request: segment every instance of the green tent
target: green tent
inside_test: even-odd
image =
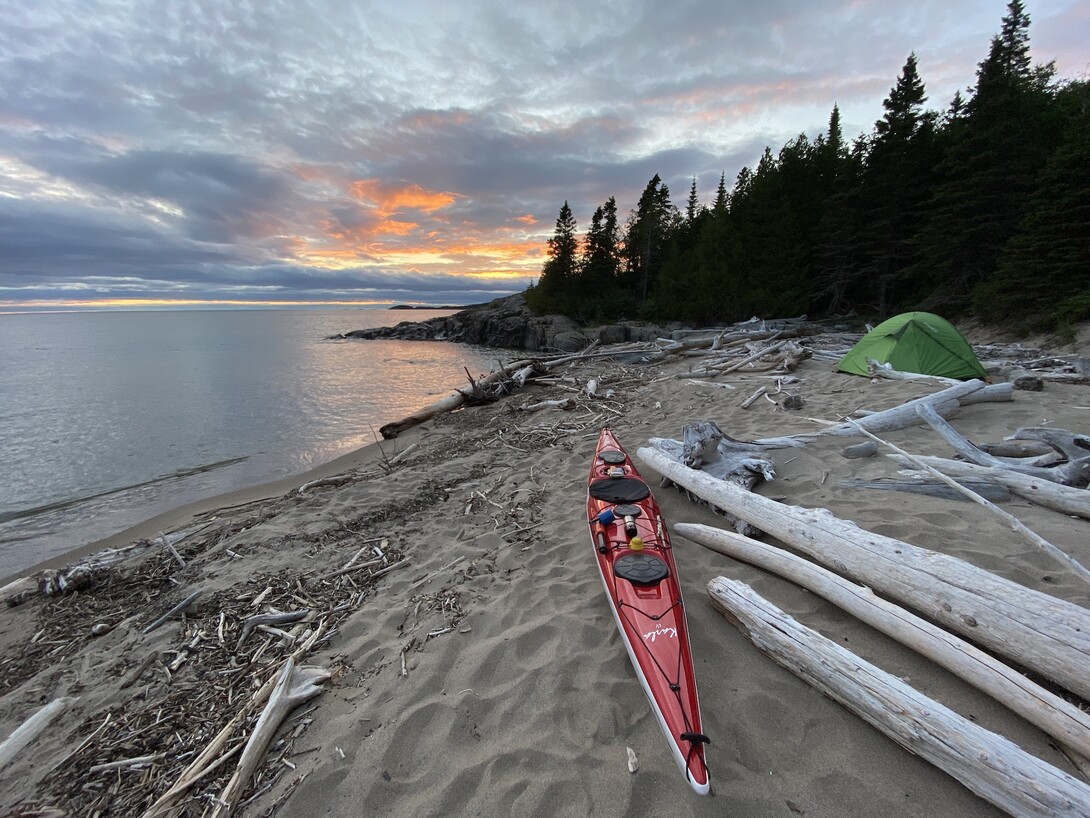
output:
[[[886,320],[864,336],[840,361],[838,371],[867,376],[867,358],[888,364],[895,370],[961,379],[984,378],[986,373],[965,338],[945,319],[927,312],[908,312]]]

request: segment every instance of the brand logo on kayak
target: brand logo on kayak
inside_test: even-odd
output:
[[[677,630],[673,627],[668,627],[664,628],[658,625],[656,625],[655,629],[642,635],[644,639],[653,643],[657,638],[662,637],[677,638]]]

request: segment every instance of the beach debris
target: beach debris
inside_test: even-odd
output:
[[[961,435],[929,406],[923,405],[917,407],[917,414],[953,448],[957,453],[970,462],[983,466],[1002,468],[1070,486],[1085,487],[1090,480],[1090,438],[1074,434],[1064,430],[1025,428],[1015,432],[1016,438],[1037,440],[1053,447],[1066,457],[1067,461],[1061,465],[1049,467],[1022,464],[1010,459],[1002,460],[978,448]]]
[[[184,611],[203,593],[203,589],[198,589],[182,600],[144,628],[141,633],[146,634],[156,629],[165,623],[175,615]]]
[[[262,758],[267,747],[281,723],[294,708],[321,693],[321,685],[330,678],[330,672],[324,668],[309,666],[296,666],[294,659],[289,657],[284,664],[266,705],[240,757],[237,769],[215,803],[211,816],[217,818],[230,815]]]
[[[842,456],[848,459],[868,458],[875,456],[878,452],[878,447],[876,443],[868,440],[863,442],[846,447],[841,452]]]
[[[747,409],[760,398],[768,392],[768,386],[762,385],[744,400],[740,405],[742,409]]]
[[[708,584],[712,604],[771,658],[853,712],[912,753],[927,760],[985,799],[1014,816],[1080,816],[1090,811],[1090,786],[1024,751],[1005,738],[987,730],[924,695],[902,681],[791,618],[742,583],[718,576]]]
[[[0,745],[0,772],[17,757],[19,753],[41,733],[59,716],[74,705],[78,701],[78,697],[61,697],[50,702],[28,718],[5,739]]]
[[[901,448],[870,433],[864,432],[876,442],[885,446],[908,460],[919,469],[928,473],[956,491],[961,493],[974,502],[982,506],[998,517],[1013,531],[1042,551],[1065,566],[1084,581],[1090,584],[1090,571],[1077,560],[1030,529],[1014,516],[1000,509],[988,500],[952,478],[914,458]],[[917,411],[935,428],[946,425],[928,406],[920,406]],[[1090,457],[1086,463],[1090,467]]]
[[[73,567],[58,571],[52,570],[45,570],[31,576],[18,579],[0,588],[0,597],[10,607],[18,606],[37,596],[61,596],[89,588],[103,572],[102,568],[80,564]]]
[[[310,613],[309,609],[283,613],[273,613],[257,615],[249,617],[243,622],[238,642],[235,648],[236,653],[240,651],[244,642],[254,629],[271,626],[298,622],[306,618]],[[275,635],[283,635],[282,631]]]
[[[575,400],[571,398],[563,398],[565,399],[547,400],[526,404],[518,407],[519,411],[524,412],[532,412],[539,411],[544,409],[553,408],[565,411],[572,411],[577,405]]]
[[[630,773],[635,773],[639,770],[640,766],[639,760],[637,754],[634,749],[630,747],[626,747],[627,757],[627,765]]]
[[[986,479],[1009,488],[1011,492],[1023,499],[1066,514],[1090,520],[1090,491],[1063,485],[1002,468],[983,467],[970,463],[931,456],[917,455],[911,458],[889,453],[888,457],[902,466],[910,468],[926,465],[953,477],[977,477]]]
[[[653,438],[648,442],[667,456],[692,469],[698,469],[718,479],[730,482],[745,491],[751,491],[761,481],[772,481],[775,477],[775,464],[766,457],[759,456],[776,446],[764,446],[734,439],[725,433],[712,421],[694,421],[683,426],[681,441],[664,438]],[[712,505],[714,510],[726,516],[740,533],[752,535],[758,532],[752,525]]]
[[[702,525],[679,524],[674,527],[678,534],[713,550],[780,576],[826,599],[882,633],[915,650],[1000,702],[1053,737],[1062,745],[1082,757],[1090,758],[1090,715],[964,640],[901,607],[879,597],[869,588],[844,579],[835,573],[787,551],[728,531]]]
[[[839,485],[847,488],[896,491],[929,496],[956,501],[969,501],[965,495],[952,489],[942,481],[928,478],[918,472],[908,472],[919,476],[906,480],[899,480],[888,478],[869,480],[847,478],[839,480]],[[1011,491],[1006,487],[982,478],[961,478],[957,482],[983,497],[993,502],[1008,502],[1012,495]]]
[[[862,529],[824,509],[805,509],[783,504],[687,467],[652,446],[638,449],[639,460],[712,505],[750,523],[833,570],[919,611],[931,612],[937,622],[983,646],[1035,670],[1083,698],[1090,698],[1090,677],[1083,670],[1090,665],[1090,609],[1028,588],[956,558]]]
[[[108,623],[100,622],[93,625],[90,629],[91,635],[96,637],[104,635],[108,633],[112,630],[113,626]]]

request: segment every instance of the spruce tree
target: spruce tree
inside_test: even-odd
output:
[[[528,304],[536,313],[552,313],[572,314],[577,306],[578,283],[577,279],[578,241],[576,234],[577,224],[569,205],[566,200],[559,211],[553,236],[547,242],[547,255],[538,284],[528,296]]]
[[[951,132],[945,156],[937,169],[938,181],[917,241],[918,254],[913,273],[930,293],[923,298],[923,306],[942,304],[949,313],[966,308],[971,290],[995,271],[1000,251],[1015,232],[1025,213],[1026,202],[1036,187],[1037,177],[1055,146],[1058,127],[1052,112],[1051,65],[1031,68],[1029,54],[1029,18],[1021,1],[1011,0],[999,35],[993,38],[989,54],[978,68],[976,89],[965,107],[965,116]]]

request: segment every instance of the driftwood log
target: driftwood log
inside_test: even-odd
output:
[[[636,454],[646,465],[708,502],[768,533],[832,569],[905,604],[979,644],[1035,670],[1082,697],[1090,700],[1090,610],[1020,585],[951,556],[920,548],[893,538],[865,531],[823,509],[806,509],[785,505],[688,468],[656,449],[643,446]]]
[[[779,575],[826,599],[870,626],[925,656],[1000,702],[1085,759],[1090,759],[1090,715],[1047,690],[964,640],[877,596],[867,587],[853,583],[824,568],[781,549],[724,530],[696,524],[678,524],[672,527],[676,533],[713,550]]]
[[[728,481],[748,492],[760,481],[772,481],[775,477],[775,464],[766,457],[760,456],[776,446],[762,446],[732,438],[724,433],[713,421],[697,421],[685,425],[682,432],[683,440],[656,438],[651,439],[651,444],[690,468],[699,469],[720,480]],[[758,531],[745,521],[726,513],[727,518],[740,534],[755,535]]]
[[[323,668],[307,666],[296,666],[293,659],[288,657],[266,704],[239,760],[237,769],[219,797],[211,814],[212,818],[225,818],[230,815],[261,761],[267,747],[282,722],[293,709],[321,692],[320,685],[330,678],[330,673]]]
[[[37,711],[10,734],[0,745],[0,771],[17,757],[19,753],[24,748],[49,726],[52,721],[78,701],[76,697],[63,697],[54,700]]]
[[[971,443],[935,412],[933,406],[919,405],[916,409],[918,415],[960,455],[970,462],[983,466],[1007,469],[1065,485],[1085,487],[1090,476],[1090,451],[1078,448],[1076,444],[1058,436],[1049,436],[1051,441],[1041,441],[1057,447],[1063,447],[1063,452],[1069,459],[1067,463],[1052,467],[1026,466],[1010,460],[1002,460],[985,452]],[[1063,431],[1062,435],[1069,435],[1071,441],[1078,441],[1078,437]],[[1030,430],[1020,430],[1024,433]]]
[[[984,467],[969,463],[931,456],[916,456],[914,459],[952,477],[976,477],[985,478],[1008,488],[1019,497],[1063,513],[1090,519],[1090,491],[1062,485],[1003,468]],[[906,468],[918,468],[909,458],[899,455],[886,455]]]
[[[1085,818],[1090,812],[1090,788],[1070,775],[1025,752],[1005,738],[983,728],[911,688],[907,684],[792,619],[743,584],[718,576],[708,584],[712,604],[771,658],[853,712],[905,748],[943,770],[978,795],[1014,816]]]

